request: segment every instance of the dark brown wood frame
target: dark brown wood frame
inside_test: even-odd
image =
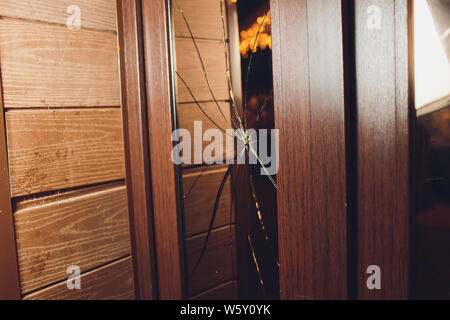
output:
[[[21,297],[17,257],[16,244],[12,209],[9,174],[9,170],[7,154],[7,150],[6,135],[2,94],[2,86],[0,81],[0,169],[0,259],[1,263],[0,270],[0,300],[19,300]]]
[[[172,83],[170,71],[171,56],[168,28],[168,4],[166,0],[141,1],[137,0],[118,0],[120,41],[121,45],[121,72],[125,146],[127,169],[127,182],[135,272],[136,294],[139,299],[179,299],[184,298],[182,258],[182,250],[177,193],[177,174],[171,159],[172,146],[171,135],[173,129],[172,108]]]
[[[159,292],[161,299],[180,299],[184,297],[183,255],[181,214],[179,214],[178,181],[177,170],[171,160],[173,144],[170,138],[175,127],[172,110],[173,106],[173,84],[171,71],[172,55],[170,46],[169,19],[169,8],[167,0],[142,1],[144,48],[149,136],[152,182],[153,209],[155,228],[155,238],[158,270]]]
[[[126,160],[126,174],[128,197],[128,206],[130,221],[136,297],[138,299],[154,299],[158,297],[156,277],[154,240],[151,196],[150,192],[151,188],[149,158],[146,102],[144,68],[144,63],[142,53],[142,21],[140,1],[128,0],[123,1],[117,0],[120,53],[120,66],[122,89],[122,100],[123,120]]]
[[[271,0],[275,112],[275,125],[280,131],[280,163],[277,177],[278,187],[278,220],[281,299],[344,299],[348,297],[347,280],[347,199],[344,84],[343,31],[342,22],[342,1],[316,0]]]
[[[357,219],[357,296],[361,299],[407,299],[409,295],[410,253],[410,199],[411,181],[410,177],[412,125],[414,112],[413,87],[413,35],[412,0],[377,1],[376,5],[380,8],[382,22],[380,30],[370,30],[367,26],[367,8],[374,3],[367,0],[359,0],[355,2],[356,109],[357,141],[356,145],[357,163]],[[368,277],[367,268],[371,265],[378,265],[381,269],[381,290],[368,290],[366,283]]]

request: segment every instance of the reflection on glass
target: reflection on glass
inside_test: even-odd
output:
[[[262,163],[263,157],[248,129],[273,129],[273,123],[270,20],[268,0],[250,0],[238,2],[231,0],[172,0],[172,34],[174,53],[174,66],[173,75],[175,87],[176,115],[178,131],[174,138],[178,145],[179,170],[181,178],[180,189],[182,196],[184,238],[186,257],[187,293],[190,298],[203,297],[208,292],[226,292],[222,299],[241,298],[279,298],[276,208],[276,178],[274,174],[261,175],[274,163]],[[254,153],[258,162],[251,165],[248,160]],[[238,287],[247,295],[239,297],[236,292]],[[238,280],[238,274],[246,274],[244,282]],[[234,129],[238,138],[233,138],[230,129]],[[228,146],[230,135],[235,142]],[[239,141],[246,147],[239,150]]]
[[[419,108],[440,98],[447,96],[450,92],[450,66],[449,62],[450,56],[450,52],[444,51],[444,43],[450,43],[449,31],[450,25],[450,17],[441,11],[449,10],[450,5],[450,1],[442,0],[434,0],[430,1],[424,0],[415,0],[414,20],[415,26],[414,30],[415,34],[415,70],[416,78],[415,82],[416,92],[416,107]],[[443,18],[439,17],[441,13]]]
[[[416,128],[415,178],[416,204],[414,243],[414,298],[450,298],[450,116],[450,0],[415,0],[415,72],[416,104],[417,111]]]

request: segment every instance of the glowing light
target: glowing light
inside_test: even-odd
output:
[[[240,47],[240,52],[243,57],[247,58],[250,51],[254,53],[259,49],[264,50],[267,48],[272,49],[271,26],[271,17],[269,12],[265,20],[264,20],[264,16],[258,17],[256,21],[249,29],[241,31],[240,36],[241,36]],[[255,45],[256,36],[260,28],[260,26],[261,30],[257,41]],[[261,25],[264,22],[262,28]]]
[[[415,7],[414,17],[415,31],[415,81],[416,107],[419,108],[427,104],[445,96],[450,93],[450,65],[447,58],[441,41],[435,27],[432,15],[426,0],[415,0]]]

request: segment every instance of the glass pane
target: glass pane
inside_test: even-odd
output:
[[[416,197],[414,266],[415,298],[450,298],[450,143],[450,2],[446,0],[415,0],[414,18],[415,22],[415,81],[417,117],[416,122],[415,187]]]
[[[179,169],[180,183],[179,195],[182,199],[184,240],[188,297],[203,299],[217,297],[217,292],[221,292],[220,298],[275,298],[279,297],[278,280],[277,229],[276,210],[276,155],[273,149],[276,136],[273,132],[272,58],[271,53],[270,15],[269,0],[238,1],[234,0],[172,0],[171,4],[174,57],[175,115],[178,130],[174,132],[174,160]]]

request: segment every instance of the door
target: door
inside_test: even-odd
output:
[[[425,116],[424,110],[415,112],[414,69],[414,11],[413,0],[387,0],[332,1],[328,0],[271,0],[270,5],[272,27],[273,73],[275,128],[280,129],[279,152],[279,170],[276,177],[278,234],[276,241],[278,247],[280,295],[281,299],[406,299],[427,294],[420,282],[433,274],[425,261],[432,259],[438,263],[437,275],[444,274],[446,263],[439,250],[428,250],[437,243],[446,243],[446,165],[430,166],[430,163],[445,163],[446,129],[445,97],[430,109],[436,116]],[[130,159],[136,159],[144,147],[140,165],[151,174],[151,184],[130,167],[134,187],[129,199],[138,207],[140,198],[153,207],[151,214],[144,215],[144,227],[135,226],[135,233],[145,235],[140,252],[155,257],[156,262],[141,270],[157,269],[158,297],[163,298],[196,298],[203,288],[191,288],[189,267],[199,251],[203,253],[208,237],[222,249],[225,238],[233,240],[233,223],[239,223],[240,214],[225,220],[222,211],[221,224],[209,229],[226,234],[220,241],[204,227],[195,230],[202,222],[191,223],[186,215],[186,193],[205,167],[205,163],[189,168],[178,167],[170,161],[174,144],[171,138],[174,129],[197,110],[194,105],[204,103],[213,105],[220,100],[226,121],[232,99],[227,90],[227,58],[212,55],[205,59],[205,67],[191,67],[204,81],[190,92],[191,81],[182,81],[192,75],[183,73],[183,63],[198,62],[203,48],[219,47],[225,40],[211,28],[203,29],[200,23],[192,28],[171,29],[172,6],[167,1],[142,2],[142,19],[142,30],[139,22],[129,32],[138,31],[137,43],[125,44],[125,60],[139,52],[136,70],[132,61],[123,73],[135,80],[135,96],[140,99],[128,104],[128,109],[138,105],[138,110],[128,113],[128,131],[137,128],[136,135],[128,137]],[[228,173],[225,166],[212,170],[207,176],[211,178],[200,194],[207,193],[208,186],[228,191],[228,185],[217,182]],[[440,136],[433,144],[426,140],[424,162],[412,152],[419,141],[413,137],[426,129],[426,135]],[[421,212],[422,196],[430,191],[438,202],[428,207],[431,211]],[[237,279],[232,269],[222,284],[229,289],[240,279],[238,266]],[[205,79],[208,70],[221,67],[226,71],[216,78]],[[178,2],[186,16],[198,13],[183,1]],[[221,24],[216,10],[209,21]],[[432,16],[440,3],[430,1]],[[436,293],[445,294],[435,278]],[[422,164],[436,171],[418,171]],[[222,95],[219,100],[209,95],[217,91]],[[217,10],[223,2],[211,1]],[[178,23],[183,25],[185,18],[178,16]],[[417,189],[419,202],[413,202]],[[211,260],[221,259],[211,254]],[[225,253],[233,257],[233,250]],[[188,241],[196,242],[191,248]],[[134,97],[127,92],[127,99]],[[227,127],[230,122],[219,124]]]

